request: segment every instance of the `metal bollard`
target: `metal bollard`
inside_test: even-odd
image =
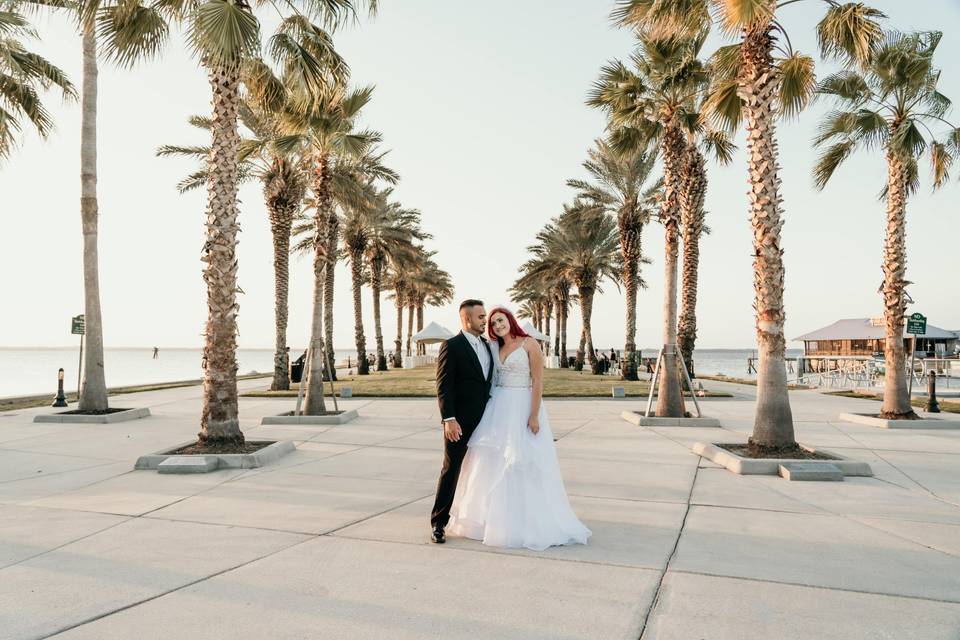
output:
[[[931,413],[940,413],[941,411],[936,396],[936,372],[932,370],[928,373],[927,396],[928,394],[925,410]]]
[[[58,372],[58,391],[54,403],[50,406],[55,407],[68,407],[64,390],[64,369],[60,368]]]

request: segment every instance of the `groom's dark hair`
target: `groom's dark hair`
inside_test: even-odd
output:
[[[476,299],[466,299],[460,303],[459,312],[466,308],[471,308],[477,306],[482,306],[484,305],[483,301]]]

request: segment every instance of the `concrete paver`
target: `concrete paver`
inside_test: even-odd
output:
[[[791,394],[799,441],[872,464],[875,478],[848,478],[842,483],[790,483],[776,477],[740,477],[690,453],[694,441],[744,442],[753,427],[753,388],[708,381],[707,388],[735,390],[736,398],[704,401],[704,414],[722,419],[724,429],[640,428],[620,420],[622,410],[643,408],[640,400],[547,400],[564,479],[575,511],[594,534],[589,544],[538,551],[497,549],[454,537],[442,546],[428,544],[428,517],[442,451],[436,402],[422,399],[353,399],[340,404],[360,411],[356,422],[332,427],[259,426],[260,418],[293,408],[292,399],[241,398],[241,424],[249,440],[292,439],[298,450],[264,469],[218,471],[194,477],[132,471],[135,457],[195,438],[201,398],[199,386],[115,398],[115,406],[150,407],[152,417],[132,423],[75,426],[32,424],[33,416],[50,408],[15,411],[0,419],[0,638],[137,638],[258,636],[273,638],[581,638],[718,639],[750,637],[953,638],[960,636],[960,432],[888,431],[836,421],[839,412],[871,410],[877,403],[805,391]],[[263,380],[241,382],[242,389],[263,387]]]

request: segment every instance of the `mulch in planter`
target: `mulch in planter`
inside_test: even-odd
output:
[[[253,453],[274,443],[274,441],[247,441],[245,442],[201,443],[196,442],[171,452],[167,455],[194,455],[217,454],[246,454]]]

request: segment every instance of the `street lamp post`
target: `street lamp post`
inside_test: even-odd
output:
[[[64,369],[60,368],[58,372],[58,390],[52,407],[67,407],[68,405],[64,391]]]

